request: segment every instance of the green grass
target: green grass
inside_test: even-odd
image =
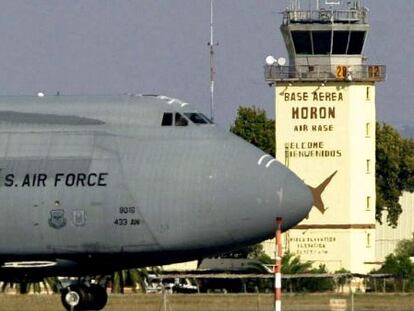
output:
[[[198,295],[167,295],[168,310],[175,311],[273,311],[273,295],[260,294],[232,295],[233,294],[219,295],[215,294],[207,295],[202,294]],[[0,295],[0,311],[62,311],[59,295]],[[388,294],[386,295],[366,294],[355,295],[355,311],[414,311],[414,294],[410,295],[398,295]],[[162,296],[155,294],[144,295],[140,294],[134,295],[110,295],[107,307],[103,310],[110,311],[163,311]],[[329,310],[329,300],[332,298],[347,299],[348,303],[348,310],[350,310],[350,295],[323,294],[307,294],[305,295],[284,295],[282,304],[285,311],[320,311]]]

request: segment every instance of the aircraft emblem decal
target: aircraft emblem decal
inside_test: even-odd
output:
[[[62,209],[58,209],[56,210],[52,210],[50,211],[49,226],[56,229],[60,229],[64,227],[66,224],[66,219],[64,216],[64,210]]]
[[[315,188],[308,186],[313,196],[313,206],[315,206],[323,215],[326,211],[324,203],[322,199],[322,194],[325,189],[329,184],[338,171],[336,171],[331,175],[317,187]]]
[[[73,216],[72,220],[74,225],[77,227],[83,227],[86,223],[86,214],[84,210],[74,210],[73,212]]]
[[[80,227],[85,226],[86,222],[86,214],[84,210],[74,210],[73,213],[73,224],[78,227]]]

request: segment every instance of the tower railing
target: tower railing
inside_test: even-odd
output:
[[[331,65],[299,66],[291,66],[265,65],[265,78],[267,82],[286,81],[355,81],[370,81],[375,82],[384,81],[386,77],[386,66],[382,65],[357,65],[347,66],[337,65],[339,66]]]
[[[368,23],[368,12],[366,8],[360,8],[362,9],[339,10],[328,10],[324,9],[316,10],[293,10],[295,11],[288,10],[283,13],[283,24],[300,23],[357,23],[364,24]]]

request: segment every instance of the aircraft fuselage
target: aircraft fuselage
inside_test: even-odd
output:
[[[273,235],[276,217],[284,217],[284,229],[291,227],[305,217],[312,205],[309,192],[304,184],[290,171],[255,147],[207,122],[202,122],[198,119],[203,117],[187,104],[170,98],[149,96],[95,97],[66,97],[55,96],[42,98],[22,97],[0,99],[0,260],[3,264],[0,274],[10,275],[10,262],[43,261],[45,267],[20,266],[21,271],[28,269],[34,273],[60,275],[117,269],[162,264],[198,258],[244,245],[261,241]]]

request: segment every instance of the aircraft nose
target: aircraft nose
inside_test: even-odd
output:
[[[232,224],[231,234],[235,241],[243,237],[252,241],[258,241],[273,237],[276,224],[276,217],[282,217],[282,230],[284,231],[296,225],[308,215],[311,209],[313,202],[310,190],[299,177],[271,156],[250,145],[234,145],[230,152],[238,155],[238,160],[231,162],[227,161],[219,174],[226,177],[217,192],[223,196],[226,208],[222,210],[226,215],[227,222]]]
[[[297,176],[292,172],[292,171],[285,169],[287,170],[287,174],[284,181],[283,192],[283,198],[282,196],[280,207],[276,212],[282,215],[276,217],[281,217],[284,219],[282,227],[284,231],[295,226],[301,221],[309,214],[313,204],[313,200],[311,192],[307,185]]]
[[[231,238],[235,243],[242,242],[256,243],[274,236],[277,216],[283,218],[282,227],[284,231],[296,225],[308,215],[313,204],[312,194],[310,190],[299,177],[271,156],[240,139],[233,136],[228,136],[225,145],[221,142],[209,151],[211,155],[208,159],[208,167],[213,168],[208,175],[212,196],[207,191],[204,195],[209,195],[210,209],[217,211],[215,222],[220,223],[225,222],[223,234]]]
[[[271,220],[274,223],[276,217],[282,217],[283,221],[282,228],[284,231],[296,225],[308,215],[313,205],[313,198],[310,190],[304,182],[294,173],[279,162],[268,155],[260,156],[258,163],[259,167],[258,173],[261,175],[261,183],[263,188],[261,195],[266,198],[268,205],[268,209],[272,211],[271,215],[273,216]]]

